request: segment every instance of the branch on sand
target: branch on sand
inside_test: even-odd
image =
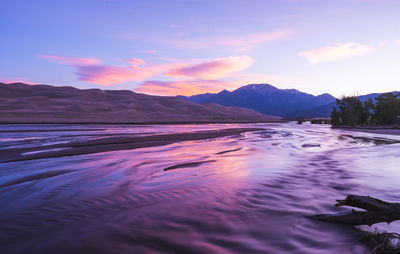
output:
[[[355,225],[370,225],[381,222],[387,222],[388,224],[392,222],[400,219],[400,203],[391,203],[387,202],[368,196],[349,195],[343,200],[337,200],[336,207],[344,206],[348,206],[353,207],[364,209],[366,211],[356,211],[352,209],[351,211],[345,213],[331,214],[322,214],[311,216],[310,218],[318,220],[342,224]]]
[[[390,223],[397,220],[400,220],[400,203],[390,203],[368,196],[349,195],[343,200],[337,200],[336,207],[347,206],[363,209],[365,211],[358,211],[352,210],[348,212],[335,214],[322,214],[310,216],[310,218],[318,220],[342,224],[353,225],[371,225],[376,223],[385,222]],[[362,240],[371,250],[370,254],[400,254],[400,234],[384,232],[382,233],[377,232],[373,233],[362,231],[366,234]]]

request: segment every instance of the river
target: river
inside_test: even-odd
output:
[[[400,136],[351,132],[333,129],[326,125],[283,123],[265,124],[136,125],[0,125],[0,150],[25,147],[38,147],[50,144],[67,144],[72,141],[96,139],[103,136],[122,135],[139,136],[166,133],[176,133],[239,127],[257,127],[265,130],[214,139],[178,142],[168,145],[73,156],[0,163],[0,253],[366,253],[367,249],[360,241],[360,232],[353,227],[337,225],[308,219],[308,215],[346,211],[350,208],[334,208],[335,199],[342,199],[349,194],[367,195],[393,202],[400,202],[400,142]],[[362,229],[400,232],[400,222],[393,222],[388,226],[384,223]]]

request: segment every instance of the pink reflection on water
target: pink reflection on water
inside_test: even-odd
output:
[[[389,201],[397,199],[400,176],[397,172],[399,144],[377,145],[368,140],[355,140],[343,132],[324,126],[281,124],[264,124],[265,131],[209,140],[178,142],[170,145],[131,150],[117,151],[86,155],[0,164],[0,181],[14,181],[30,177],[35,180],[23,182],[0,189],[0,216],[0,243],[6,254],[30,251],[74,253],[84,248],[92,252],[103,252],[162,253],[169,252],[186,253],[190,252],[209,253],[365,253],[365,249],[357,242],[359,236],[352,228],[310,221],[305,216],[318,213],[332,213],[345,210],[333,207],[335,200],[350,194],[372,195]],[[224,125],[190,125],[186,126],[141,126],[117,127],[104,126],[106,135],[119,133],[180,132],[224,127]],[[169,166],[207,161],[207,163],[164,171]],[[62,170],[71,172],[61,175],[50,174]],[[320,144],[320,147],[308,147],[303,144]],[[52,177],[32,178],[49,173]],[[388,229],[398,230],[394,225]]]

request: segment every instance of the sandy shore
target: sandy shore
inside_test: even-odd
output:
[[[358,132],[373,133],[377,134],[396,135],[400,135],[400,129],[394,128],[350,128],[344,127],[346,128],[339,127],[341,128],[336,128],[339,129],[345,130],[347,131]]]
[[[246,132],[264,130],[261,128],[231,128],[229,129],[215,130],[168,134],[145,136],[135,137],[123,136],[107,137],[84,141],[79,141],[62,144],[57,144],[37,147],[21,148],[2,150],[0,154],[0,163],[18,161],[38,159],[57,157],[78,155],[105,152],[117,150],[125,150],[148,147],[166,145],[182,141],[200,140],[217,138],[227,136],[237,135]]]

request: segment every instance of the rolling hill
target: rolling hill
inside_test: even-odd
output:
[[[82,90],[72,87],[62,87],[46,85],[29,85],[21,83],[0,84],[0,123],[196,123],[253,122],[261,122],[280,121],[281,117],[270,116],[259,113],[250,109],[235,107],[225,107],[214,103],[198,104],[175,97],[155,96],[137,93],[129,90],[110,90],[92,89]]]

